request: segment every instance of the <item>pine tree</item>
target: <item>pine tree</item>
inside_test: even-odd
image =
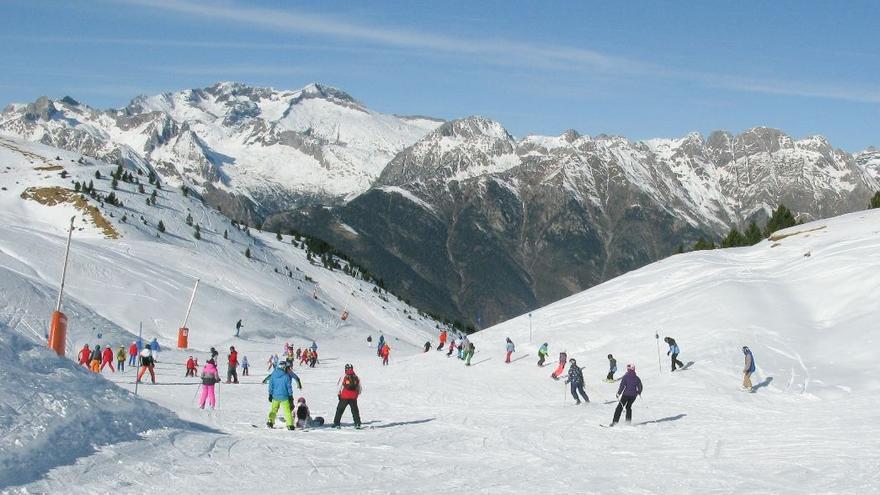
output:
[[[740,233],[736,227],[732,227],[726,237],[722,240],[721,245],[722,248],[740,247],[745,245],[745,237]]]
[[[121,217],[121,221],[124,223],[127,222],[127,214],[124,214],[122,218]]]
[[[121,164],[118,164],[117,168],[114,174],[110,174],[118,180],[122,178],[123,174],[123,168]]]
[[[67,178],[68,176],[68,174],[66,170],[62,170],[60,173],[60,177],[63,179]]]
[[[198,224],[195,225],[194,236],[196,240],[200,240],[201,239],[200,228]]]
[[[188,226],[192,226],[193,224],[193,218],[191,214],[189,212],[186,218],[186,223]]]
[[[81,191],[81,185],[77,180],[74,185],[74,191],[78,193],[79,192]]]
[[[89,184],[88,185],[88,192],[89,194],[93,194],[94,192],[94,186],[93,181],[90,180]]]
[[[251,257],[251,252],[249,248],[249,246],[244,253],[246,257],[246,258],[250,259]]]
[[[96,170],[95,173],[95,177],[96,179],[100,179],[102,178],[101,174],[99,170]]]
[[[162,190],[160,179],[156,178],[156,189],[158,190]]]
[[[160,233],[164,233],[165,231],[165,226],[163,221],[161,219],[158,223],[157,228]]]
[[[749,225],[744,234],[746,245],[754,245],[759,243],[763,239],[762,234],[756,223],[753,220]]]
[[[145,194],[145,190],[142,184],[138,184],[138,192],[141,194]]]
[[[224,239],[228,239],[228,230],[224,229]]]
[[[181,187],[181,191],[184,197],[188,197],[189,192],[189,188],[185,185],[182,185]]]
[[[118,179],[115,177],[114,176],[111,182],[111,188],[115,190],[118,188]]]
[[[154,172],[152,171],[150,171],[148,175],[148,181],[150,185],[153,185],[154,184],[156,180],[156,176]]]
[[[280,232],[280,231],[276,233],[276,238],[278,241],[282,241],[282,236]]]
[[[880,191],[879,191],[875,193],[875,194],[872,198],[869,205],[869,209],[880,208]]]
[[[711,250],[715,249],[714,242],[710,241],[706,241],[705,238],[701,236],[699,240],[695,243],[692,249],[694,251],[707,250]]]
[[[786,208],[782,203],[773,213],[764,230],[764,237],[769,237],[773,232],[796,225],[798,224],[791,211]]]

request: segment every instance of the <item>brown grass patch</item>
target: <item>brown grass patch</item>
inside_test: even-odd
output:
[[[821,230],[827,227],[823,225],[818,227],[810,229],[802,230],[784,234],[774,234],[769,237],[769,240],[774,241],[779,241],[785,238],[805,233],[810,232]]]
[[[110,239],[118,239],[121,235],[106,218],[102,215],[97,207],[91,205],[77,193],[69,189],[62,188],[58,186],[38,188],[32,187],[27,189],[21,194],[21,198],[28,200],[32,200],[47,206],[54,206],[64,203],[69,203],[82,212],[86,217],[90,218],[93,224],[100,229],[105,236]]]
[[[48,172],[56,171],[60,171],[65,169],[62,166],[58,165],[47,165],[43,166],[35,167],[34,170],[39,171],[50,171]]]

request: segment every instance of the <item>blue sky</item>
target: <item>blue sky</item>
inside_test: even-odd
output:
[[[347,2],[336,0],[313,2],[238,0],[103,0],[85,1],[3,0],[0,9],[0,102],[26,102],[44,94],[54,97],[68,95],[98,108],[122,106],[135,96],[205,86],[224,79],[293,90],[315,80],[343,89],[370,107],[384,112],[454,118],[478,113],[500,121],[513,135],[558,134],[571,127],[584,134],[620,134],[634,139],[681,136],[690,131],[741,130],[758,125],[776,126],[795,136],[826,134],[834,145],[853,152],[880,143],[880,2],[733,2],[709,1],[679,2],[427,1]]]

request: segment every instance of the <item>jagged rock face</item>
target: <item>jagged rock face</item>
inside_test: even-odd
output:
[[[718,236],[731,227],[762,216],[783,202],[804,218],[832,215],[863,208],[875,187],[880,161],[872,151],[853,156],[832,148],[823,138],[793,139],[776,129],[756,128],[737,136],[721,131],[706,138],[694,133],[681,139],[634,142],[611,136],[588,137],[569,131],[558,137],[531,136],[516,142],[497,122],[474,117],[446,123],[395,157],[369,191],[336,209],[312,209],[270,217],[266,229],[294,227],[318,236],[349,252],[384,279],[387,286],[405,295],[420,306],[485,326],[566,296],[671,254],[680,244],[692,244],[700,235]]]
[[[336,204],[367,190],[394,155],[443,123],[429,118],[406,118],[374,112],[340,90],[312,83],[299,91],[283,91],[234,83],[219,83],[210,87],[134,98],[124,109],[100,111],[84,106],[69,97],[56,101],[43,97],[28,105],[9,105],[0,116],[0,132],[66,149],[104,160],[121,159],[127,167],[156,171],[172,186],[185,184],[202,193],[210,185],[214,190],[207,198],[220,198],[217,189],[237,197],[236,203],[246,210],[240,218],[262,219],[265,215],[304,204],[323,203]]]

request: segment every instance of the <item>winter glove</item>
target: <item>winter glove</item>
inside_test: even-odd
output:
[[[669,356],[671,352],[672,351],[668,351],[667,354],[667,356]]]
[[[272,400],[272,396],[273,395],[269,394],[268,399],[269,402],[271,403],[273,399]]]

